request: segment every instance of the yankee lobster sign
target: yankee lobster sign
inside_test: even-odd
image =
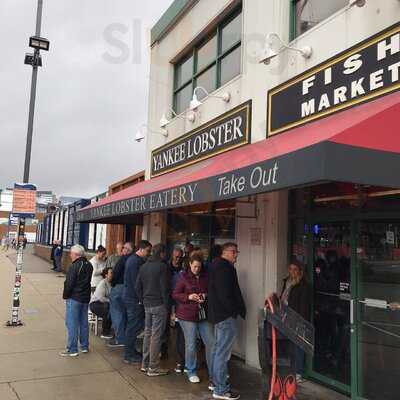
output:
[[[241,146],[250,142],[251,106],[251,100],[224,114],[204,125],[153,151],[151,158],[151,176],[153,177],[183,167],[210,157],[215,155]]]
[[[294,127],[375,98],[394,91],[400,89],[400,24],[399,23],[381,32],[306,72],[270,90],[268,94],[268,137]]]

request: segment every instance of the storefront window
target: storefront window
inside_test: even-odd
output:
[[[298,36],[310,29],[342,8],[348,5],[348,0],[295,0],[294,3],[296,19],[296,26],[295,35]]]
[[[168,213],[167,234],[167,245],[170,252],[174,246],[179,246],[184,247],[185,243],[190,242],[196,247],[200,247],[207,258],[210,247],[216,244],[221,244],[225,242],[235,240],[235,208],[228,208],[230,209],[187,212],[179,210]]]
[[[240,74],[241,70],[241,48],[242,26],[242,19],[241,6],[214,28],[212,32],[197,45],[190,49],[182,59],[175,64],[174,91],[174,97],[173,102],[175,112],[179,114],[188,109],[195,87],[202,86],[210,93]],[[199,99],[205,98],[206,94],[200,90],[197,94]]]
[[[400,356],[400,311],[390,309],[387,304],[394,303],[400,303],[400,225],[398,221],[393,220],[389,222],[363,221],[359,227],[357,250],[358,265],[359,317],[358,347],[359,357],[359,381],[360,395],[370,400],[377,400],[381,399],[394,400],[399,398],[397,387],[400,377],[400,370],[398,363]]]
[[[399,208],[399,200],[400,190],[368,185],[358,185],[350,183],[344,183],[332,182],[332,183],[315,186],[309,189],[311,202],[310,206],[312,210],[323,210],[367,209],[377,209],[394,210]]]

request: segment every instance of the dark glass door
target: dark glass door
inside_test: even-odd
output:
[[[400,302],[400,222],[395,223],[375,222],[362,222],[359,226],[357,248],[358,270],[358,328],[358,393],[360,397],[370,400],[398,400],[400,396],[399,392],[400,376],[400,310],[391,310],[389,303]]]
[[[351,341],[350,337],[351,275],[351,228],[349,222],[333,222],[312,225],[313,249],[313,288],[314,294],[313,321],[315,328],[315,353],[312,362],[312,369],[311,374],[329,384],[346,391],[350,391],[351,377]]]

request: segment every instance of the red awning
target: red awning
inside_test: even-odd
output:
[[[378,99],[329,116],[317,121],[285,132],[255,143],[216,156],[198,163],[137,184],[101,200],[77,212],[81,221],[109,221],[115,217],[149,212],[203,202],[215,201],[322,181],[333,180],[385,186],[400,186],[399,162],[400,144],[400,132],[398,120],[400,113],[400,91]],[[234,186],[242,175],[245,182],[237,188],[228,187],[228,178]],[[261,184],[257,186],[259,175],[267,181],[270,177],[269,185]],[[237,190],[247,183],[250,187]],[[200,191],[194,195],[193,190]]]

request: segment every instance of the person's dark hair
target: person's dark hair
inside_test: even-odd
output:
[[[96,253],[104,253],[106,252],[106,248],[101,245],[99,245],[96,250]]]
[[[105,279],[107,275],[109,270],[112,270],[112,267],[107,267],[103,269],[101,274],[103,278],[104,279]]]
[[[210,250],[209,256],[209,260],[212,261],[216,258],[220,257],[222,254],[222,246],[218,244],[217,244],[213,246],[212,246]]]
[[[192,251],[194,248],[194,246],[191,242],[187,241],[185,245],[185,249],[187,248],[191,248],[187,250]]]
[[[152,248],[152,255],[154,258],[158,258],[158,259],[162,258],[161,255],[164,254],[165,256],[166,252],[166,247],[164,244],[160,243],[155,245]]]
[[[201,263],[202,265],[203,261],[203,257],[202,259],[201,255],[197,254],[193,254],[189,259],[189,263],[195,262],[196,261]]]
[[[152,245],[149,241],[145,240],[141,240],[138,244],[137,248],[138,250],[145,249],[149,247],[152,247]]]
[[[305,269],[304,268],[303,262],[302,264],[298,259],[294,258],[290,261],[289,265],[293,265],[297,267],[300,271],[304,273]]]
[[[238,245],[236,243],[232,242],[226,242],[228,243],[224,243],[221,250],[222,250],[222,252],[232,247],[238,248]]]

